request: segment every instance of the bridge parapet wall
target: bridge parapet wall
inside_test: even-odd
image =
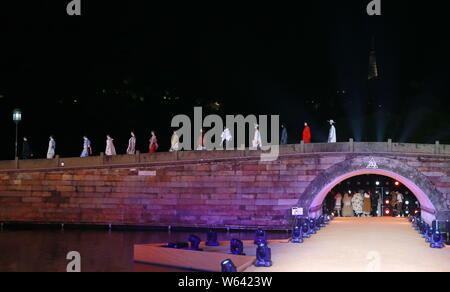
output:
[[[84,158],[67,158],[57,157],[52,160],[42,159],[7,161],[0,161],[0,171],[17,169],[20,170],[28,170],[82,167],[91,167],[117,165],[127,165],[131,164],[142,163],[185,161],[196,161],[220,159],[235,158],[244,158],[261,157],[261,151],[252,151],[247,149],[239,151],[196,151],[164,152],[152,154],[144,153],[140,153],[136,155],[119,155],[110,157],[103,155]],[[450,145],[444,145],[437,143],[432,145],[428,144],[415,144],[384,142],[351,142],[333,143],[297,144],[280,146],[280,155],[296,154],[331,153],[389,153],[412,154],[425,154],[446,156],[450,156]]]

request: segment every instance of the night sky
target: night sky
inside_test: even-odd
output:
[[[383,1],[383,16],[368,17],[365,6],[371,1],[297,1],[291,4],[280,4],[276,2],[245,4],[241,2],[196,2],[182,5],[176,2],[158,5],[150,1],[83,1],[83,17],[70,17],[65,13],[68,0],[48,1],[26,1],[34,4],[0,4],[0,128],[1,134],[0,159],[12,159],[14,155],[15,126],[12,120],[13,108],[22,108],[24,121],[20,124],[20,136],[29,136],[36,157],[45,157],[50,133],[56,136],[58,155],[78,157],[82,149],[82,136],[87,134],[93,142],[94,152],[104,151],[106,134],[113,135],[118,153],[125,153],[130,130],[136,131],[140,151],[146,151],[151,130],[156,130],[162,150],[168,149],[171,135],[170,120],[177,114],[193,114],[193,106],[203,106],[205,113],[226,114],[279,114],[289,130],[290,143],[300,143],[304,120],[312,126],[314,142],[326,142],[329,118],[337,121],[338,141],[346,141],[353,137],[358,141],[386,141],[389,137],[398,142],[431,143],[437,140],[450,145],[449,88],[449,20],[443,1]],[[379,75],[379,79],[368,81],[369,55],[373,38],[375,38]]]

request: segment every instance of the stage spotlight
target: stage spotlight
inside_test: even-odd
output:
[[[315,220],[311,218],[310,220],[309,218],[309,222],[310,234],[315,234],[317,233]]]
[[[237,269],[233,262],[229,259],[225,259],[221,264],[222,268],[222,273],[226,273],[237,272]]]
[[[427,243],[431,243],[434,232],[433,228],[429,227],[428,229],[427,227],[427,230],[425,238]]]
[[[414,227],[417,231],[420,231],[422,226],[422,222],[421,218],[420,218],[416,216],[415,218]]]
[[[417,217],[416,217],[412,215],[409,216],[412,218],[411,221],[413,228],[416,228],[417,224]]]
[[[385,216],[392,216],[392,212],[390,208],[386,208],[384,211]]]
[[[245,255],[244,251],[243,253],[244,247],[244,246],[242,241],[238,239],[232,239],[230,243],[230,248],[231,254],[236,255]]]
[[[294,226],[293,230],[292,231],[292,243],[302,243],[304,242],[303,237],[302,231],[302,227],[298,226]]]
[[[189,240],[188,240],[190,243],[190,249],[193,250],[200,250],[199,248],[201,241],[201,240],[198,236],[194,235],[190,235]]]
[[[421,212],[421,211],[419,208],[414,210],[414,215],[416,216],[420,216]]]
[[[254,242],[257,246],[260,243],[267,243],[267,234],[264,230],[260,229],[258,229],[255,234],[255,240]]]
[[[323,217],[323,222],[325,226],[330,224],[330,221],[327,214],[326,216],[324,215],[322,215]]]
[[[316,231],[319,231],[321,228],[320,222],[320,218],[318,217],[319,218],[314,218],[315,225],[316,227],[315,226]]]
[[[441,234],[439,230],[435,230],[431,239],[431,242],[430,247],[432,248],[436,248],[441,249],[444,247],[442,234]]]
[[[430,228],[428,224],[424,223],[425,224],[422,224],[420,231],[421,236],[422,234],[422,238],[426,238],[428,231],[429,227]]]
[[[394,185],[397,187],[401,186],[400,185],[400,182],[396,181],[395,181]]]
[[[408,205],[411,203],[409,201],[405,201],[405,205],[409,206]]]
[[[333,221],[334,220],[334,216],[332,215],[328,215],[327,217],[329,221]]]
[[[302,225],[302,232],[303,238],[310,238],[310,233],[309,222],[305,221]]]
[[[385,200],[385,205],[390,205],[390,200],[388,199]]]
[[[271,255],[271,250],[267,245],[267,243],[259,243],[256,252],[256,261],[255,266],[258,267],[270,267],[272,266]]]
[[[322,214],[319,218],[321,228],[322,227],[327,227],[325,226],[329,223],[326,223],[326,217],[323,215]]]
[[[218,233],[211,229],[207,231],[207,239],[206,246],[210,246],[215,247],[213,246],[218,246],[220,245],[218,241]]]
[[[377,185],[375,186],[377,186],[381,185],[380,184],[379,180],[378,182],[377,180],[375,184]]]

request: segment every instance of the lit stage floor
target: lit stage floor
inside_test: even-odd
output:
[[[450,272],[450,246],[443,249],[432,249],[406,219],[400,218],[337,218],[328,226],[301,244],[278,244],[270,246],[272,250],[273,268],[262,268],[250,267],[246,272],[341,272],[348,271],[363,272],[368,271],[429,272],[433,271],[440,272]]]

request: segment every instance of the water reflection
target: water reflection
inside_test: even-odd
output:
[[[81,255],[82,272],[121,272],[144,271],[177,271],[176,269],[161,267],[144,267],[133,264],[133,246],[137,244],[160,243],[175,241],[186,241],[190,234],[195,234],[206,240],[206,234],[199,232],[175,232],[153,231],[115,231],[111,232],[95,231],[72,231],[47,230],[19,231],[5,230],[0,232],[0,272],[65,272],[68,262],[65,257],[69,251],[78,251]],[[219,233],[219,240],[226,241],[235,238],[246,240],[253,239],[254,234],[250,232],[244,233]],[[288,238],[286,233],[270,233],[267,238],[274,239]]]

